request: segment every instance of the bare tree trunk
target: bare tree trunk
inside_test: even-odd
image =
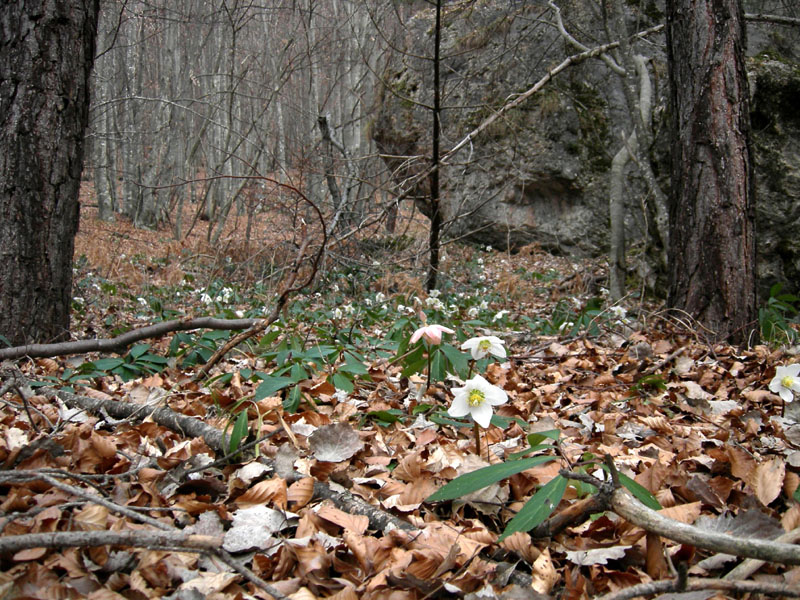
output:
[[[89,80],[94,54],[99,5],[98,0],[64,0],[57,3],[0,2],[0,112],[0,262],[3,266],[3,275],[0,279],[0,332],[12,345],[61,340],[68,338],[72,287],[72,258],[79,217],[78,197],[83,157],[84,131],[88,122]]]
[[[742,6],[739,0],[667,0],[667,36],[672,108],[672,191],[670,201],[670,265],[669,306],[688,312],[712,332],[715,340],[746,341],[755,327],[756,315],[753,165],[750,150],[749,94],[744,62],[745,37]]]
[[[434,91],[432,147],[432,165],[433,169],[429,177],[431,198],[430,197],[431,218],[429,238],[429,263],[426,281],[426,290],[430,291],[436,287],[439,265],[440,235],[443,221],[440,209],[439,185],[440,151],[440,112],[441,108],[440,87],[440,71],[441,21],[441,12],[442,4],[441,0],[436,0],[436,13],[434,35],[434,58],[433,62],[434,70]]]

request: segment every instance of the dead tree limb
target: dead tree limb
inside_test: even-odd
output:
[[[192,534],[178,530],[164,531],[74,531],[26,534],[0,537],[0,556],[34,548],[57,548],[80,547],[117,546],[149,549],[156,548],[166,548],[180,551],[197,552],[210,555],[219,559],[229,567],[249,581],[277,599],[287,599],[276,588],[257,576],[249,569],[240,564],[222,548],[223,537]]]
[[[798,598],[800,597],[800,590],[795,586],[767,582],[745,581],[730,581],[718,579],[688,578],[683,586],[679,580],[664,580],[639,584],[613,592],[597,598],[597,600],[630,600],[637,597],[674,592],[685,592],[707,590],[715,590],[732,593],[741,593],[760,594]]]
[[[610,509],[636,526],[674,541],[713,551],[772,562],[796,565],[800,565],[800,546],[792,544],[760,539],[748,539],[705,530],[670,519],[647,507],[635,499],[624,488],[618,488],[611,496]]]
[[[157,338],[167,334],[179,331],[189,331],[199,329],[226,330],[236,330],[245,329],[252,326],[260,320],[251,318],[245,319],[224,319],[209,317],[198,317],[165,321],[129,331],[113,338],[101,339],[82,340],[49,344],[34,344],[0,349],[0,360],[25,357],[40,358],[92,352],[118,352],[124,350],[134,343],[147,339]]]

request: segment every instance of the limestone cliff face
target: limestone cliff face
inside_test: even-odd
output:
[[[464,236],[478,243],[512,248],[535,242],[551,252],[576,256],[602,255],[608,248],[608,190],[610,161],[631,129],[630,113],[624,97],[621,79],[601,60],[591,59],[569,67],[523,105],[499,119],[442,168],[442,206],[449,236]],[[444,14],[442,81],[443,96],[442,133],[444,152],[500,107],[535,84],[566,57],[580,52],[563,41],[546,1],[485,1],[448,7]],[[783,38],[779,61],[760,54],[751,63],[756,158],[759,169],[757,181],[760,269],[766,285],[777,279],[800,281],[800,242],[795,234],[800,216],[800,140],[796,102],[800,72],[791,50],[797,45]],[[432,94],[432,39],[432,12],[422,10],[410,21],[404,42],[407,55],[388,65],[376,108],[372,135],[399,183],[428,165]],[[652,164],[663,190],[667,191],[668,181],[665,96],[667,81],[662,35],[657,33],[634,42],[634,51],[650,58],[649,68],[655,90],[653,118],[655,144],[651,150]],[[558,1],[566,28],[589,47],[608,40],[600,7],[584,0]],[[628,240],[643,240],[654,218],[643,209],[647,189],[630,163],[626,197]],[[629,30],[642,31],[663,21],[657,2],[635,2],[642,12],[629,9]],[[751,54],[775,47],[775,36],[767,25],[753,30]],[[423,180],[413,192],[421,211],[426,212],[427,182]],[[770,9],[753,5],[750,10]]]

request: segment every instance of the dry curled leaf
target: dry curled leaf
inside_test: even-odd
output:
[[[337,424],[322,426],[312,433],[309,438],[309,446],[315,458],[324,462],[341,462],[347,460],[362,448],[363,444],[357,432],[348,423],[337,423]]]

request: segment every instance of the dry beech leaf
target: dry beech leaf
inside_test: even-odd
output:
[[[322,505],[316,510],[316,514],[320,517],[341,527],[362,535],[369,525],[369,520],[367,516],[363,515],[355,515],[347,513],[327,503]]]
[[[662,509],[658,512],[664,516],[683,523],[690,524],[694,523],[699,517],[701,512],[702,502],[698,501]]]
[[[295,510],[307,504],[312,499],[314,491],[314,478],[308,477],[299,480],[290,485],[287,491],[287,498],[288,502],[294,503],[293,509]]]
[[[566,558],[578,566],[586,566],[598,564],[607,564],[608,560],[614,560],[622,558],[631,546],[614,546],[614,547],[590,549],[591,550],[566,551]],[[534,569],[536,568],[534,563]]]
[[[250,488],[235,500],[236,504],[241,508],[257,505],[263,505],[271,503],[280,508],[286,508],[287,496],[286,481],[277,477],[269,480],[261,481]]]
[[[31,561],[38,560],[47,554],[48,550],[47,548],[28,548],[30,549],[25,549],[18,552],[13,556],[13,560],[19,562]]]
[[[647,574],[654,580],[664,579],[670,576],[670,571],[664,553],[664,545],[660,536],[649,531],[646,535],[646,559],[645,561]]]
[[[731,465],[731,474],[744,482],[749,483],[757,467],[756,461],[744,450],[729,445],[725,449]]]
[[[537,592],[541,594],[549,594],[552,589],[558,580],[558,574],[550,556],[549,549],[545,548],[532,565],[532,580],[531,587]]]
[[[74,514],[73,520],[83,531],[98,530],[105,530],[108,522],[109,511],[106,507],[94,504],[89,504]]]
[[[792,497],[798,487],[800,487],[800,477],[797,473],[791,472],[786,472],[784,479],[784,491],[787,497]]]
[[[758,499],[766,506],[776,499],[779,495],[783,486],[783,482],[785,473],[785,462],[780,458],[776,457],[758,465],[756,469],[752,480],[750,483],[753,488]]]
[[[236,510],[232,515],[233,520],[232,527],[225,533],[223,548],[230,552],[239,552],[253,550],[267,552],[278,547],[279,541],[273,538],[273,534],[296,523],[295,514],[274,510],[262,505]]]
[[[781,518],[781,526],[787,531],[791,531],[800,527],[800,504],[795,503],[787,510]]]
[[[308,440],[311,451],[317,460],[325,462],[343,462],[351,457],[362,448],[363,444],[357,432],[347,423],[339,423],[320,427],[312,433]]]
[[[515,532],[500,543],[500,546],[509,551],[514,553],[519,556],[528,563],[531,564],[538,558],[541,553],[531,542],[530,536],[526,533],[520,532]]]
[[[224,573],[226,572],[217,573],[199,572],[196,577],[182,584],[178,588],[179,591],[195,590],[205,596],[221,592],[232,583],[238,579],[239,575],[235,573]]]
[[[106,393],[96,389],[92,388],[84,388],[81,392],[82,395],[95,399],[100,400],[112,400],[113,398],[112,396]]]
[[[315,596],[307,587],[303,587],[288,596],[292,600],[317,600],[317,596]]]

